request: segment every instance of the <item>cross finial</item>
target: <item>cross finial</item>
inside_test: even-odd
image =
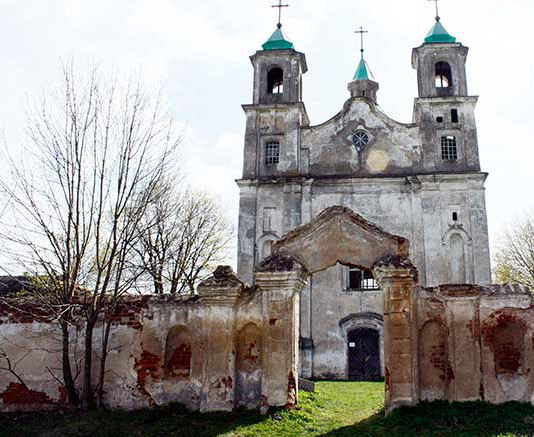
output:
[[[364,48],[364,42],[363,37],[364,33],[368,33],[368,31],[364,30],[362,26],[360,26],[360,30],[354,32],[358,34],[359,32],[361,39],[361,47],[360,51],[363,58]]]
[[[278,28],[281,28],[282,26],[281,22],[282,8],[289,7],[289,5],[287,4],[282,4],[282,0],[278,0],[280,4],[276,5],[272,5],[273,8],[277,8],[279,9],[279,13],[278,24],[277,23]]]
[[[439,10],[438,4],[439,0],[426,0],[429,1],[435,2],[436,16],[436,21],[440,21]]]

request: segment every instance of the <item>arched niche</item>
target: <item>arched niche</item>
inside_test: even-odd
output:
[[[262,363],[262,340],[261,331],[257,325],[253,323],[248,323],[238,331],[235,339],[236,361],[236,383],[235,402],[237,407],[255,408],[259,405],[261,397]]]
[[[513,321],[509,321],[496,327],[493,333],[493,349],[495,369],[496,375],[520,375],[524,373],[524,343],[525,331],[524,326]]]
[[[191,360],[192,356],[191,337],[187,327],[180,325],[170,329],[167,336],[165,350],[165,375],[167,378],[188,379],[191,375]]]
[[[449,243],[449,271],[450,277],[448,282],[455,284],[464,284],[467,282],[466,271],[466,249],[464,240],[459,233],[454,233],[450,236]]]
[[[452,225],[442,237],[443,255],[444,259],[441,283],[460,284],[464,284],[473,283],[474,279],[473,264],[473,244],[472,239],[468,233],[461,226]]]
[[[452,373],[449,361],[448,330],[443,323],[436,321],[429,321],[424,324],[419,333],[418,359],[419,363],[419,398],[423,401],[431,401],[443,399],[447,399],[448,388]]]
[[[273,246],[276,241],[279,240],[279,236],[273,232],[268,232],[263,235],[258,239],[257,246],[257,259],[262,260],[272,255],[273,250]]]

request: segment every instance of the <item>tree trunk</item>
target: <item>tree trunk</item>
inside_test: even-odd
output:
[[[84,409],[85,408],[91,409],[95,407],[95,404],[92,387],[92,364],[93,342],[93,337],[94,327],[96,322],[92,320],[95,317],[90,317],[86,324],[85,335],[84,364],[83,387],[83,396],[82,400]]]
[[[70,348],[69,327],[67,322],[63,320],[60,321],[62,332],[62,370],[65,387],[67,391],[68,397],[68,402],[72,405],[79,405],[80,401],[77,390],[76,389],[71,367],[70,358]]]
[[[103,339],[102,342],[102,348],[100,361],[99,366],[98,388],[97,393],[97,404],[99,408],[103,406],[104,386],[105,381],[106,363],[108,352],[108,347],[110,331],[112,323],[112,316],[110,316],[108,321],[105,322]]]

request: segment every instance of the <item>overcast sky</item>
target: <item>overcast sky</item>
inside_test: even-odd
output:
[[[57,80],[61,61],[74,56],[80,65],[95,62],[122,72],[142,70],[148,81],[162,84],[177,120],[185,124],[189,175],[191,183],[219,195],[233,218],[237,222],[238,192],[234,180],[240,177],[245,119],[240,104],[251,103],[252,87],[252,67],[248,59],[275,30],[278,19],[271,0],[0,0],[0,37],[2,52],[0,71],[0,127],[14,150],[22,142],[27,100],[39,95],[42,89]],[[442,0],[439,5],[442,22],[448,31],[471,50],[468,59],[468,83],[470,95],[480,95],[477,113],[482,170],[490,173],[487,183],[487,206],[492,244],[507,225],[534,208],[534,107],[534,67],[533,44],[534,0]],[[401,122],[411,122],[413,101],[417,91],[416,75],[411,66],[411,50],[422,43],[434,20],[434,4],[425,0],[289,0],[291,7],[283,11],[284,29],[298,50],[306,54],[309,69],[304,82],[304,99],[312,124],[319,124],[338,112],[349,95],[346,87],[357,66],[359,41],[353,31],[363,25],[370,32],[366,38],[366,56],[376,80],[380,83],[379,104],[388,115]]]

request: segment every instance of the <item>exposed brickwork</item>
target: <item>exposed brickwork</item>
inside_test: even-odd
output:
[[[146,351],[143,351],[140,358],[135,360],[135,367],[137,374],[137,386],[140,392],[147,397],[151,405],[155,405],[156,403],[152,398],[152,397],[145,387],[148,378],[150,377],[154,380],[158,380],[160,377],[160,370],[161,366],[160,362],[160,358],[156,355]]]
[[[43,306],[40,302],[33,301],[28,298],[13,298],[0,301],[0,324],[30,324],[35,322],[48,323],[52,321],[53,316],[46,312]]]
[[[149,296],[141,296],[143,297],[133,299],[123,300],[118,303],[115,309],[112,319],[113,324],[118,325],[123,325],[131,327],[133,329],[139,330],[143,328],[140,318],[142,311],[148,308]]]
[[[260,358],[259,351],[258,349],[257,351],[257,341],[252,341],[254,342],[249,343],[248,347],[247,347],[244,355],[243,356],[243,361],[247,363],[249,363],[253,366],[254,366],[258,363]]]
[[[191,349],[191,345],[188,343],[182,343],[174,350],[171,356],[166,365],[167,375],[170,377],[181,379],[187,379],[190,377],[191,367],[191,358],[192,354]]]
[[[495,368],[496,374],[516,374],[522,371],[524,355],[524,336],[527,330],[526,323],[522,320],[522,311],[505,310],[494,313],[490,317],[490,321],[484,325],[482,332],[484,340],[493,352],[494,356]]]
[[[0,395],[0,399],[6,404],[13,405],[51,405],[55,403],[46,393],[31,390],[26,386],[20,383],[11,382],[8,386],[6,390]]]
[[[297,388],[295,376],[292,371],[289,373],[288,380],[288,396],[287,407],[290,408],[294,408],[296,404],[297,398]]]

